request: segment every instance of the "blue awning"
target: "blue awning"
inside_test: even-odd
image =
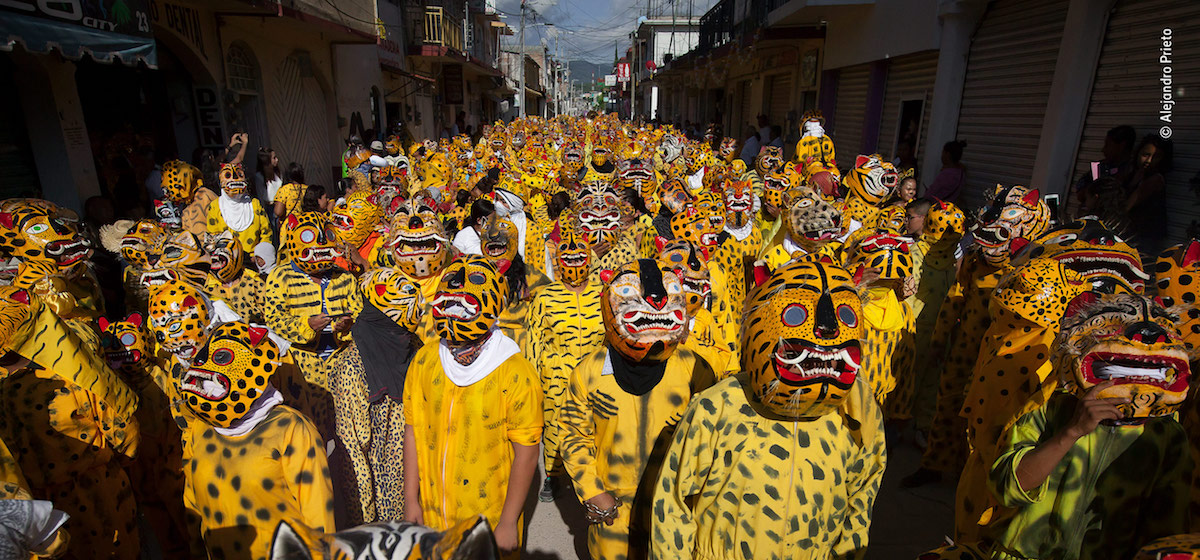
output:
[[[0,4],[0,49],[10,51],[19,43],[29,52],[46,53],[56,49],[67,59],[78,60],[86,54],[101,62],[110,63],[116,60],[131,67],[141,61],[151,68],[157,67],[157,54],[145,0],[99,0],[95,2],[76,2],[48,3],[17,0]],[[65,9],[48,11],[43,6],[57,6]]]

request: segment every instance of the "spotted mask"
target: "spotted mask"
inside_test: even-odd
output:
[[[241,164],[233,163],[223,163],[220,169],[219,180],[223,193],[230,198],[237,200],[247,194],[247,183],[244,169]]]
[[[1142,293],[1149,278],[1148,274],[1143,271],[1140,257],[1137,251],[1098,220],[1086,218],[1062,225],[1035,238],[1027,247],[1019,251],[1013,251],[1012,264],[1018,266],[1029,259],[1041,257],[1057,260],[1092,284],[1093,291],[1104,293]],[[1023,242],[1013,242],[1013,246],[1021,245]]]
[[[223,284],[228,284],[234,281],[240,276],[245,264],[245,253],[239,241],[234,237],[230,231],[226,230],[211,240],[210,246],[210,272]]]
[[[172,281],[151,288],[148,313],[150,329],[161,348],[183,360],[189,360],[198,348],[207,332],[210,322],[210,312],[206,300],[197,286],[179,281]]]
[[[432,201],[425,197],[414,197],[398,207],[392,219],[386,244],[393,253],[396,265],[405,274],[414,279],[425,279],[440,273],[449,256],[449,243]]]
[[[570,286],[578,287],[587,284],[591,261],[591,251],[585,236],[572,229],[567,229],[562,232],[555,257],[555,275],[557,279]]]
[[[281,363],[279,347],[267,336],[267,329],[236,322],[216,326],[197,351],[189,369],[184,373],[180,382],[180,391],[188,408],[212,426],[227,428],[245,417],[256,400],[264,394],[270,385],[270,379]]]
[[[669,358],[688,333],[685,297],[682,284],[676,274],[652,259],[639,259],[614,270],[604,270],[601,275],[606,284],[601,297],[601,310],[606,329],[605,339],[610,347],[630,362],[663,362]]]
[[[1049,225],[1049,210],[1045,202],[1041,200],[1039,190],[1017,185],[1006,187],[997,185],[987,207],[983,210],[973,231],[974,237],[984,260],[990,265],[999,267],[1007,264],[1013,252],[1011,245],[1017,239],[1018,249],[1026,245],[1027,241],[1045,232]]]
[[[706,257],[701,249],[690,240],[678,239],[668,241],[658,238],[658,260],[661,265],[675,273],[679,279],[684,291],[686,308],[690,317],[694,317],[697,312],[705,306],[711,294],[711,280]]]
[[[290,214],[286,220],[286,226],[283,230],[282,248],[285,253],[291,256],[294,265],[307,275],[318,275],[336,268],[336,259],[343,255],[342,251],[336,246],[337,232],[327,221],[324,214],[317,212],[302,212],[298,214]]]
[[[357,190],[346,195],[343,201],[336,205],[330,215],[330,219],[338,240],[347,244],[351,247],[357,248],[362,246],[379,225],[384,213],[382,208],[374,202],[374,198],[370,192],[365,190]]]
[[[479,256],[465,256],[451,262],[442,274],[438,287],[438,291],[431,305],[431,309],[437,330],[443,340],[455,345],[472,343],[480,340],[494,328],[505,303],[506,283],[499,269],[489,259]]]

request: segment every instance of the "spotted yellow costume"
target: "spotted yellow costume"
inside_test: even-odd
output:
[[[31,362],[28,366],[4,373],[0,381],[0,439],[10,448],[24,474],[33,498],[49,500],[71,516],[64,528],[72,537],[71,558],[137,558],[139,546],[137,510],[129,478],[120,464],[123,456],[132,458],[137,451],[141,432],[135,415],[139,398],[41,299],[13,286],[0,289],[0,344]]]
[[[247,253],[253,253],[254,248],[263,241],[270,241],[272,233],[270,222],[259,200],[251,196],[248,201],[253,215],[249,223],[240,230],[233,230],[222,211],[220,198],[211,202],[208,207],[207,218],[207,232],[215,235],[225,231],[231,231]],[[223,196],[237,200],[246,196],[247,186],[244,169],[240,164],[228,164],[221,165],[220,180]]]

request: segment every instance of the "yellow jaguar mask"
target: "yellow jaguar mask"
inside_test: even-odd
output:
[[[335,260],[344,253],[335,246],[336,230],[327,222],[324,214],[317,212],[302,212],[289,215],[282,233],[282,248],[292,259],[293,264],[303,272],[310,275],[316,275],[336,268]]]
[[[900,236],[905,234],[907,224],[905,208],[897,205],[891,205],[881,209],[879,214],[876,229],[879,233]]]
[[[826,199],[831,201],[842,197],[842,177],[840,172],[834,164],[817,161],[811,161],[802,166],[802,176],[804,181]]]
[[[124,320],[110,323],[106,317],[100,317],[97,322],[101,332],[101,342],[107,363],[112,370],[120,372],[127,372],[139,368],[150,355],[150,348],[144,327],[144,319],[140,313],[133,313]]]
[[[741,332],[742,366],[749,376],[750,385],[756,398],[767,411],[786,419],[814,419],[835,410],[846,399],[861,366],[861,341],[863,334],[860,297],[848,272],[822,262],[794,262],[778,269],[760,286],[754,289],[748,299]]]
[[[1116,405],[1124,417],[1115,424],[1136,424],[1148,418],[1169,415],[1178,410],[1187,395],[1190,372],[1189,361],[1193,358],[1175,326],[1179,318],[1145,296],[1125,294],[1106,295],[1090,303],[1069,311],[1055,344],[1055,351],[1051,358],[1064,389],[1081,396],[1100,382],[1112,380],[1115,384],[1099,393],[1098,398],[1124,398],[1131,402]]]
[[[408,167],[386,166],[379,171],[378,185],[375,189],[375,204],[382,209],[390,209],[393,201],[398,197],[402,198],[406,197],[409,189],[408,178]]]
[[[493,215],[485,218],[482,232],[480,236],[481,248],[485,257],[492,261],[501,272],[506,271],[518,254],[519,234],[517,227],[508,219]]]
[[[957,244],[965,232],[965,214],[953,203],[942,201],[938,201],[932,204],[926,216],[925,224],[922,233],[922,239],[932,245],[941,242],[947,244]]]
[[[707,264],[707,259],[697,245],[690,240],[678,239],[664,242],[659,238],[660,243],[658,259],[660,265],[674,272],[681,282],[684,291],[686,307],[691,318],[705,305],[711,293],[710,273]]]
[[[694,205],[698,212],[702,214],[706,220],[701,227],[701,240],[708,246],[715,246],[718,242],[718,236],[724,231],[726,211],[721,196],[711,191],[703,191],[697,195]]]
[[[430,278],[441,271],[449,255],[449,242],[432,202],[426,197],[414,197],[398,208],[392,219],[387,245],[393,253],[397,267],[407,275],[415,279]]]
[[[892,163],[883,160],[879,154],[859,155],[856,159],[855,168],[851,170],[845,179],[844,184],[848,187],[850,195],[857,197],[869,205],[876,206],[893,193],[898,183],[898,175]]]
[[[601,311],[606,328],[605,339],[611,348],[630,362],[663,362],[669,358],[688,333],[685,297],[682,284],[677,276],[658,262],[648,259],[641,259],[629,263],[614,271],[606,270],[601,273],[606,285],[601,297]]]
[[[211,259],[198,239],[194,234],[184,231],[179,231],[164,238],[162,244],[147,251],[148,264],[139,281],[143,286],[151,287],[174,281],[184,281],[199,287],[204,285],[211,268]]]
[[[784,161],[783,156],[783,150],[775,146],[766,146],[761,149],[755,160],[755,168],[761,178],[765,178],[769,172],[781,169]]]
[[[594,245],[605,242],[612,243],[616,241],[620,234],[621,218],[621,207],[620,200],[614,192],[609,190],[601,193],[590,194],[577,199],[573,205],[573,213],[577,218],[579,231],[586,237],[589,244]]]
[[[785,225],[787,233],[795,243],[809,253],[814,253],[827,244],[835,240],[842,235],[842,216],[839,210],[810,189],[801,187],[792,191],[787,198],[787,212]]]
[[[120,254],[129,265],[141,268],[148,267],[148,252],[158,247],[166,236],[167,232],[158,221],[147,219],[143,219],[134,223],[120,241]]]
[[[421,313],[425,302],[419,287],[414,281],[392,268],[379,268],[371,271],[363,276],[360,281],[361,292],[367,301],[390,318],[398,325],[411,331],[415,331],[421,319]]]
[[[859,267],[879,269],[879,280],[902,280],[912,275],[914,270],[914,263],[909,251],[910,247],[908,240],[897,235],[877,234],[866,238],[856,246],[847,262],[847,269],[856,271]]]
[[[150,329],[163,350],[185,360],[190,359],[202,341],[211,322],[209,309],[206,301],[199,288],[191,284],[178,281],[172,281],[152,288],[149,303],[149,317]]]
[[[212,426],[227,428],[245,417],[254,403],[269,387],[271,377],[280,364],[280,350],[268,336],[266,328],[251,326],[245,323],[233,322],[216,326],[197,351],[190,367],[180,381],[180,389],[188,408]]]
[[[555,256],[555,275],[557,279],[568,285],[576,287],[583,286],[587,282],[591,264],[591,251],[586,238],[573,229],[565,229],[561,234],[561,239],[557,245],[557,252]]]
[[[718,150],[718,154],[722,161],[731,164],[738,155],[738,141],[734,138],[725,137],[722,141]]]
[[[372,194],[368,191],[360,190],[347,194],[343,202],[337,205],[331,213],[330,219],[338,239],[353,248],[360,247],[377,228],[384,215],[383,209],[374,202]]]
[[[398,136],[393,136],[388,138],[385,144],[386,152],[391,156],[396,156],[402,154],[402,145]]]
[[[1089,284],[1077,273],[1052,259],[1036,258],[1016,267],[1009,275],[1001,279],[992,295],[991,309],[995,318],[998,310],[1003,310],[1009,314],[1044,326],[1057,328],[1072,302],[1077,297],[1089,289]]]
[[[1162,253],[1158,259],[1155,267],[1158,296],[1162,301],[1164,306],[1169,308],[1179,304],[1193,306],[1186,311],[1186,318],[1180,328],[1186,341],[1200,349],[1200,307],[1195,306],[1198,292],[1197,279],[1200,279],[1200,241],[1192,239],[1188,243],[1171,247]]]
[[[578,141],[570,140],[564,144],[562,152],[564,163],[582,164],[584,160],[584,148]]]
[[[245,253],[239,241],[234,237],[230,231],[226,230],[219,235],[212,239],[210,253],[210,272],[223,284],[228,284],[236,280],[240,275],[245,265]]]
[[[507,291],[504,278],[496,265],[482,256],[464,256],[450,263],[443,273],[431,309],[438,332],[443,339],[452,344],[465,344],[480,340],[494,328],[498,318],[505,305],[505,295]]]
[[[713,249],[717,244],[718,240],[717,235],[709,231],[709,224],[708,217],[699,211],[694,206],[690,205],[681,212],[672,215],[670,222],[671,231],[674,239],[690,240],[702,249]]]
[[[726,180],[722,192],[726,214],[726,222],[731,224],[735,227],[741,227],[748,223],[753,217],[754,195],[752,182],[748,180]]]
[[[1135,249],[1096,219],[1082,219],[1051,230],[1034,239],[1030,245],[1019,252],[1013,250],[1012,264],[1017,265],[1031,258],[1045,257],[1054,259],[1080,275],[1093,286],[1092,290],[1101,293],[1142,293],[1150,276],[1143,271],[1140,256]],[[1014,249],[1025,240],[1015,241],[1011,242]]]
[[[677,178],[672,178],[664,181],[659,185],[658,194],[658,198],[661,204],[667,208],[671,213],[678,213],[684,210],[685,207],[692,202],[692,198],[686,186],[682,180]]]
[[[223,163],[220,168],[219,180],[222,191],[229,197],[237,200],[247,193],[247,183],[244,169],[241,164],[231,163]]]
[[[196,191],[203,185],[202,174],[198,168],[179,160],[172,160],[163,164],[162,171],[161,187],[167,200],[179,206],[183,206],[193,202]]]
[[[57,206],[46,201],[34,199],[9,199],[0,203],[0,252],[23,261],[36,261],[52,263],[61,271],[66,272],[83,268],[92,255],[90,244],[78,233],[75,223],[64,218]]]
[[[781,168],[768,171],[763,177],[763,200],[777,208],[783,208],[787,204],[784,200],[788,192],[801,186],[802,180],[790,169]]]
[[[1008,264],[1012,251],[1011,243],[1016,239],[1021,239],[1018,249],[1026,244],[1028,240],[1042,234],[1049,227],[1049,211],[1038,190],[1018,185],[1007,187],[997,186],[988,205],[983,211],[974,229],[975,240],[985,261],[993,266],[1003,266]]]

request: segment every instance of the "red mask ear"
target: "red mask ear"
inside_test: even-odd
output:
[[[610,282],[615,275],[615,271],[611,269],[605,269],[600,271],[600,277],[602,281],[606,284]]]
[[[257,347],[267,335],[268,331],[266,328],[250,326],[248,330],[248,335],[251,347]]]
[[[287,224],[289,228],[294,228],[298,226],[298,218],[293,214],[289,214],[287,218]]]
[[[1157,305],[1163,308],[1167,308],[1168,307],[1163,300],[1158,296],[1154,296],[1153,300]]]
[[[863,155],[857,155],[855,162],[855,167],[858,168],[864,167],[870,160],[870,157]]]
[[[706,262],[710,259],[710,248],[707,246],[701,246],[699,249],[703,257]]]
[[[2,212],[0,215],[0,223],[4,228],[9,229],[13,228],[13,217],[11,213],[7,212]]]
[[[661,236],[656,236],[655,241],[655,245],[657,252],[661,253],[666,245],[668,241],[667,239]]]
[[[1040,198],[1040,191],[1037,189],[1033,189],[1026,194],[1023,198],[1023,201],[1027,204],[1031,206],[1036,206]]]
[[[1030,244],[1029,240],[1022,237],[1018,237],[1012,239],[1010,243],[1010,247],[1009,252],[1010,255],[1016,255],[1023,249]]]
[[[854,271],[853,277],[853,282],[856,286],[861,282],[865,272],[865,267],[861,265]]]
[[[98,320],[98,325],[101,331],[107,330],[110,325],[110,323],[106,317],[100,317]]]
[[[192,296],[187,296],[182,302],[182,306],[189,307],[197,305],[197,300]]]
[[[496,264],[498,271],[501,275],[505,274],[510,267],[512,263],[512,261],[505,259],[496,261]]]
[[[1200,262],[1200,241],[1193,239],[1189,243],[1182,260],[1181,266],[1186,268],[1192,266],[1198,262]]]
[[[380,284],[375,285],[375,290],[378,296],[383,296],[387,289],[386,285]]]
[[[30,298],[28,292],[22,289],[14,292],[11,296],[12,300],[25,305],[30,305]]]
[[[129,315],[126,319],[126,321],[131,323],[138,327],[142,327],[143,323],[143,317],[141,313],[136,312]]]
[[[770,276],[770,272],[765,264],[756,264],[753,269],[755,286],[760,286],[768,280]]]

